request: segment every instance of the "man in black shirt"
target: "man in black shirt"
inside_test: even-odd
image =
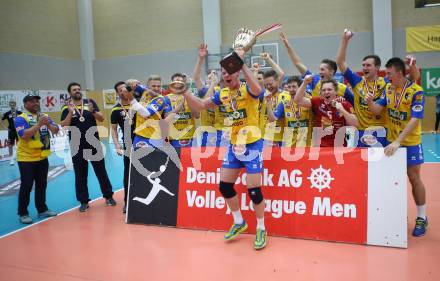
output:
[[[88,161],[91,161],[95,173],[98,179],[103,196],[106,200],[107,206],[115,206],[116,202],[113,198],[112,186],[105,168],[104,157],[98,133],[96,120],[103,122],[104,118],[97,105],[92,99],[83,99],[80,84],[73,82],[69,84],[67,89],[71,98],[68,104],[62,108],[61,121],[62,126],[70,126],[69,135],[72,157],[75,175],[75,184],[77,200],[81,203],[78,211],[85,212],[89,207],[88,202],[90,201],[87,184],[88,168]]]
[[[11,110],[8,111],[4,113],[2,117],[2,121],[7,120],[8,122],[8,139],[9,155],[11,155],[10,165],[14,165],[15,163],[13,148],[18,140],[18,136],[15,127],[14,122],[14,118],[21,114],[22,114],[22,112],[17,110],[16,107],[16,102],[12,99],[9,103]]]
[[[124,175],[123,179],[124,191],[124,202],[123,213],[126,213],[126,206],[128,190],[128,181],[130,161],[129,157],[134,137],[134,132],[136,121],[136,116],[134,111],[130,110],[131,102],[133,98],[131,93],[127,91],[125,82],[121,81],[115,84],[114,89],[120,98],[120,102],[113,107],[111,113],[111,128],[112,136],[115,146],[116,151],[118,155],[123,155],[124,159]],[[123,134],[122,146],[118,138],[118,125],[121,129]]]

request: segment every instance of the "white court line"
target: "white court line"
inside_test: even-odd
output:
[[[19,232],[23,230],[27,229],[31,227],[47,221],[60,216],[71,211],[75,209],[78,209],[78,206],[76,206],[72,208],[67,210],[60,213],[56,216],[47,218],[40,221],[36,222],[24,227],[6,234],[2,236],[0,236],[0,239],[4,238],[11,235]],[[89,203],[102,199],[104,197],[100,197],[90,201]],[[123,190],[123,188],[120,189],[113,192],[115,193],[119,192]]]

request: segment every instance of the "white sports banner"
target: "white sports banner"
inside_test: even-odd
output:
[[[8,130],[0,130],[0,161],[9,161],[11,156],[9,154],[9,149],[7,145],[8,135]]]
[[[56,134],[55,135],[51,133],[51,140],[50,138],[51,146],[51,150],[52,152],[61,151],[68,149],[70,149],[68,136],[67,131],[65,131],[59,124],[59,132]]]
[[[16,101],[18,110],[23,110],[23,99],[27,94],[32,93],[39,95],[41,99],[40,103],[42,112],[60,112],[62,107],[69,96],[66,90],[2,90],[0,93],[0,112],[3,113],[10,110],[9,103],[12,100]]]
[[[44,112],[59,112],[64,103],[64,98],[68,95],[67,91],[51,90],[42,90],[38,91],[38,93],[41,98],[40,104],[41,106],[41,111]]]
[[[1,90],[0,93],[0,113],[4,114],[3,113],[10,110],[9,102],[11,101],[11,100],[16,102],[18,111],[23,109],[23,103],[22,101],[25,95],[33,92],[34,91],[20,90]]]

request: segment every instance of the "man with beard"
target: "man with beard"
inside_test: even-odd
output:
[[[80,203],[79,212],[85,212],[89,207],[88,202],[90,201],[87,182],[88,176],[88,161],[91,161],[96,176],[97,176],[102,194],[105,199],[108,206],[115,206],[116,202],[113,198],[112,186],[109,179],[105,166],[104,157],[98,133],[96,120],[103,122],[104,118],[97,105],[92,99],[83,99],[80,83],[73,82],[68,85],[67,89],[71,99],[68,104],[62,108],[61,119],[61,126],[70,126],[73,130],[69,131],[69,136],[72,155],[72,159],[75,175],[75,180],[76,198]]]
[[[404,61],[396,57],[390,59],[386,64],[386,70],[387,76],[390,80],[383,91],[381,98],[376,101],[374,99],[373,93],[367,93],[366,99],[371,111],[375,114],[379,114],[385,109],[387,119],[387,140],[389,144],[385,147],[384,152],[386,156],[392,156],[400,146],[406,148],[407,158],[407,174],[412,187],[412,192],[417,208],[417,214],[416,223],[412,235],[416,237],[425,235],[428,224],[428,220],[426,216],[426,199],[425,188],[420,176],[421,164],[424,163],[421,133],[421,121],[424,116],[424,107],[425,99],[423,89],[418,85],[405,77],[405,65]]]
[[[314,133],[316,137],[314,137],[314,146],[328,147],[339,146],[346,146],[345,134],[337,134],[338,130],[348,125],[358,127],[359,123],[357,118],[350,103],[343,98],[338,96],[338,83],[334,80],[323,80],[321,83],[321,93],[320,97],[313,97],[310,99],[305,96],[306,88],[313,80],[313,75],[306,75],[302,84],[299,88],[295,96],[294,101],[298,106],[303,107],[310,108],[314,117]],[[340,136],[341,139],[336,139],[336,136]]]
[[[222,195],[225,199],[232,213],[234,223],[224,237],[228,241],[233,239],[242,232],[246,231],[248,226],[241,214],[238,196],[234,188],[234,184],[242,168],[246,168],[247,176],[246,180],[249,196],[253,204],[257,220],[256,238],[254,244],[255,249],[263,249],[267,242],[267,233],[264,223],[264,212],[265,204],[261,188],[261,172],[263,167],[262,152],[263,147],[260,130],[259,113],[260,98],[264,93],[253,73],[244,63],[241,69],[246,83],[240,83],[240,71],[230,75],[225,69],[221,69],[224,82],[224,87],[220,91],[216,91],[210,99],[204,100],[194,96],[188,91],[183,94],[187,101],[195,110],[199,111],[216,106],[223,106],[227,115],[228,125],[231,129],[231,142],[221,167],[220,183],[219,188]],[[243,60],[246,51],[239,48],[234,51]]]
[[[22,112],[17,110],[16,107],[16,101],[12,100],[9,102],[10,110],[4,113],[2,117],[2,120],[7,120],[8,122],[8,139],[9,155],[11,155],[10,165],[14,165],[15,163],[14,147],[18,139],[18,136],[15,128],[14,121],[14,117],[15,119],[18,115],[22,114]]]
[[[47,159],[50,154],[50,142],[49,131],[56,135],[59,129],[55,122],[45,114],[40,113],[40,96],[33,94],[29,94],[24,97],[23,102],[25,111],[15,118],[15,127],[19,138],[17,152],[17,158],[21,179],[18,201],[18,214],[20,218],[20,222],[24,224],[29,224],[33,222],[27,210],[29,203],[33,184],[35,183],[35,203],[38,213],[38,217],[50,217],[58,215],[53,211],[49,210],[46,204],[46,193],[48,170],[49,164]]]

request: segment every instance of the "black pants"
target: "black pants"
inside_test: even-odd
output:
[[[83,158],[83,152],[81,149],[76,155],[72,157],[73,164],[75,176],[75,182],[76,196],[78,201],[82,203],[86,203],[90,201],[87,182],[88,180],[88,160]],[[94,170],[96,176],[97,176],[101,191],[104,197],[108,199],[113,197],[112,186],[108,177],[105,166],[104,159],[97,161],[90,161]]]
[[[124,190],[124,202],[127,202],[128,188],[128,180],[129,174],[130,162],[130,158],[124,155],[123,158],[124,156],[123,162],[124,160],[124,176],[123,180]]]
[[[35,206],[39,214],[48,210],[46,204],[46,193],[48,170],[49,165],[47,159],[39,161],[31,162],[23,162],[19,161],[18,164],[19,169],[21,178],[21,183],[19,192],[18,203],[18,215],[21,216],[27,215],[29,214],[27,209],[30,201],[30,194],[35,181]]]
[[[440,120],[440,113],[436,113],[435,129],[435,131],[438,131]]]

